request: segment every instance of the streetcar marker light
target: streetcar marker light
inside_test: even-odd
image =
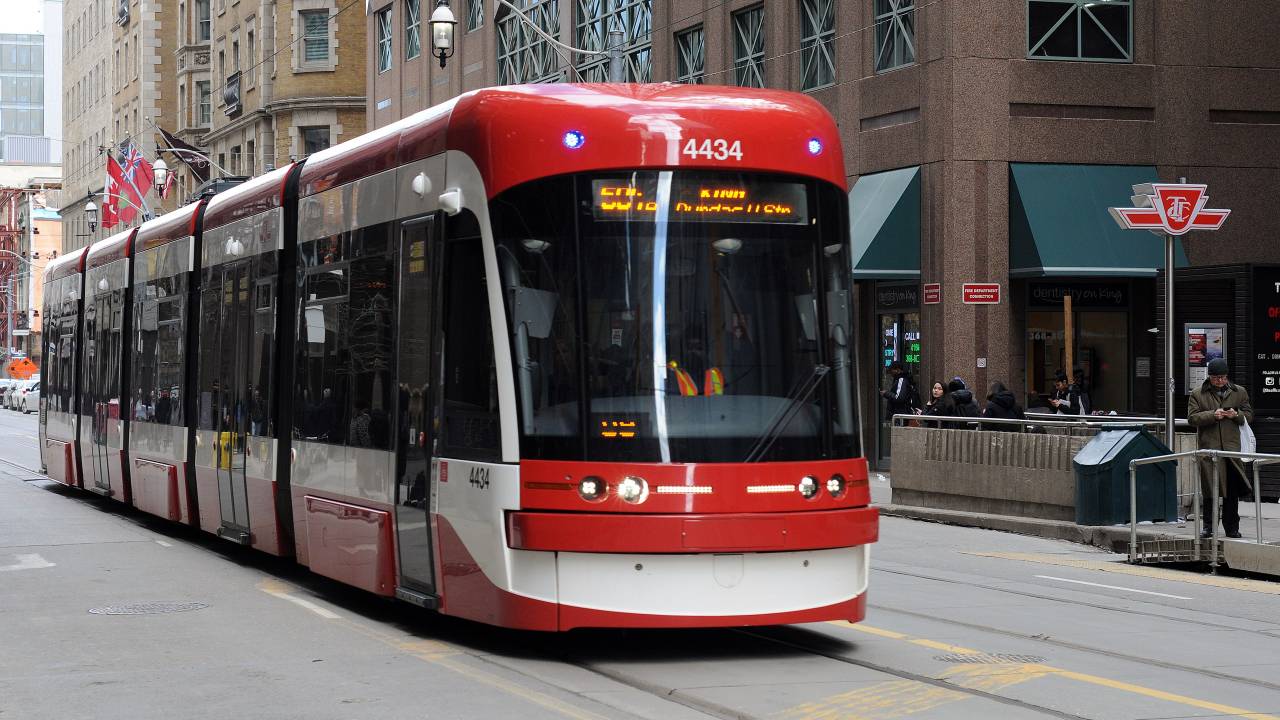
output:
[[[817,479],[812,476],[804,476],[797,486],[797,489],[805,499],[810,499],[815,498],[819,491],[819,487]]]
[[[796,486],[792,484],[774,484],[772,485],[752,485],[747,487],[748,494],[761,494],[788,493],[796,490]]]
[[[585,143],[585,136],[580,132],[576,130],[572,130],[564,133],[562,141],[565,147],[572,150],[580,149]]]
[[[658,486],[654,489],[657,494],[710,494],[714,491],[711,486],[673,486],[666,485],[662,486]]]
[[[817,138],[810,138],[807,143],[807,150],[811,155],[816,156],[822,153],[823,149],[823,143]]]
[[[834,498],[838,498],[844,495],[845,491],[845,481],[842,475],[836,473],[827,481],[826,486],[828,493]]]
[[[577,487],[579,495],[585,500],[591,502],[597,502],[604,499],[607,495],[608,491],[608,485],[603,479],[595,476],[586,476],[579,482]]]

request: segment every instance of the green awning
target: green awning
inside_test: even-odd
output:
[[[1133,184],[1159,182],[1153,166],[1084,165],[1011,163],[1009,190],[1009,264],[1011,277],[1092,276],[1129,277],[1153,277],[1164,265],[1164,240],[1148,232],[1121,229],[1108,213],[1108,207],[1129,206]],[[1175,263],[1180,268],[1188,265],[1181,240],[1175,237]]]
[[[920,273],[920,183],[918,166],[860,176],[849,194],[849,203],[853,257],[853,276],[857,279],[903,279],[918,278]]]

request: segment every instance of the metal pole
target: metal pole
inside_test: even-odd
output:
[[[1175,376],[1174,365],[1174,243],[1173,236],[1166,233],[1165,238],[1165,311],[1165,364],[1167,376],[1165,403],[1165,438],[1171,452],[1177,452],[1175,431],[1174,408]]]
[[[32,262],[35,256],[34,245],[34,192],[27,192],[27,244],[26,285],[27,295],[26,306],[28,335],[26,337],[27,348],[25,354],[29,360],[33,355],[31,343],[33,335],[33,331],[31,319],[31,312],[34,307],[34,268]]]
[[[1263,544],[1262,530],[1260,481],[1259,466],[1259,462],[1252,463],[1253,477],[1253,488],[1254,494],[1256,530],[1256,544]]]
[[[1221,525],[1222,517],[1222,509],[1219,505],[1219,486],[1221,474],[1221,457],[1216,453],[1212,453],[1212,472],[1210,512],[1212,516],[1210,557],[1210,572],[1215,575],[1218,564],[1219,533],[1218,529]]]
[[[1131,461],[1129,471],[1130,533],[1130,539],[1129,562],[1132,564],[1137,562],[1137,535],[1136,486],[1137,465]]]
[[[621,30],[611,30],[607,33],[608,65],[608,80],[612,83],[625,83],[625,73],[622,48],[624,44],[623,34]]]

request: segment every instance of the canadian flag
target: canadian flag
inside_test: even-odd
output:
[[[102,227],[107,230],[120,223],[120,217],[117,205],[119,200],[119,183],[120,169],[113,156],[108,153],[107,162],[107,176],[104,187],[101,214]]]

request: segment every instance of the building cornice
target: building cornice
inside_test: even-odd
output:
[[[365,109],[367,101],[366,96],[340,96],[336,97],[314,97],[288,98],[273,101],[266,106],[266,111],[272,114],[288,111],[326,109]]]
[[[206,147],[219,140],[260,120],[269,118],[268,111],[261,109],[257,109],[243,114],[237,119],[225,126],[208,131],[202,139],[200,144]]]

